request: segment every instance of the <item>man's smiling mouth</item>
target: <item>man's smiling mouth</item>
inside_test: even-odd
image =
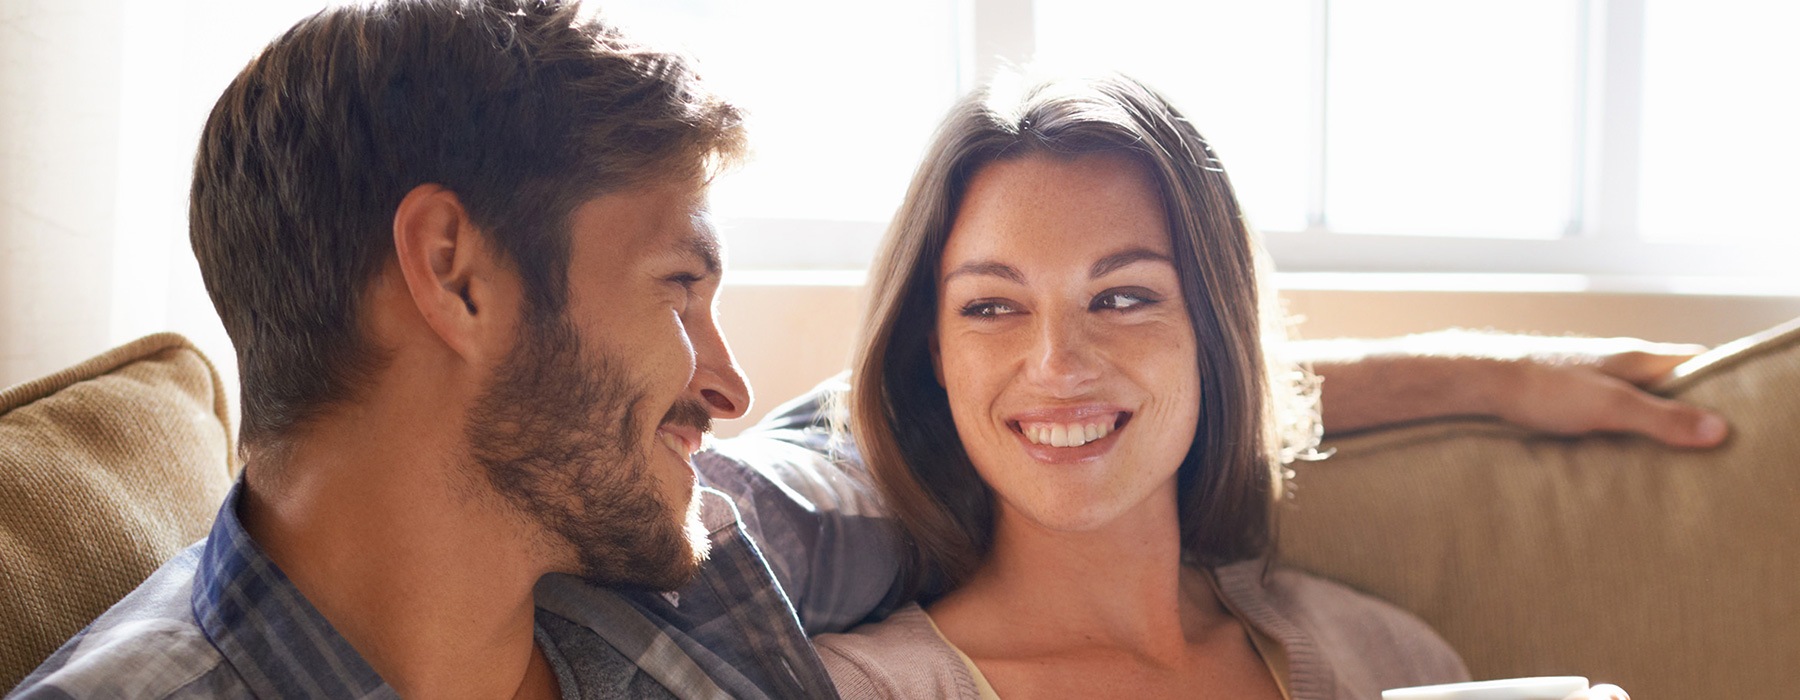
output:
[[[684,398],[677,401],[666,414],[656,432],[656,436],[664,446],[685,460],[702,448],[704,435],[711,431],[711,417],[703,405],[697,401]]]
[[[701,448],[701,440],[698,431],[694,431],[692,435],[682,434],[689,431],[666,428],[657,430],[656,434],[664,446],[671,451],[684,458],[689,458]]]

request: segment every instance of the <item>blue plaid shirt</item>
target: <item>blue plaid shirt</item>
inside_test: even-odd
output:
[[[899,562],[891,523],[876,516],[872,497],[824,456],[826,441],[817,421],[818,405],[796,402],[753,435],[720,442],[694,458],[702,481],[702,517],[711,534],[712,555],[696,580],[677,593],[608,590],[567,575],[548,575],[536,586],[537,638],[560,681],[564,697],[832,698],[836,692],[806,636],[849,627],[892,600]],[[227,498],[207,538],[178,554],[115,606],[59,649],[9,696],[22,698],[103,697],[244,697],[389,698],[394,692],[247,535],[236,514],[241,484]]]

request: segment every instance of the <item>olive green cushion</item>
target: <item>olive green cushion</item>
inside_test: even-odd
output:
[[[1286,561],[1385,598],[1423,617],[1463,654],[1475,678],[1570,674],[1620,684],[1637,700],[1791,697],[1800,686],[1800,448],[1800,329],[1800,320],[1710,352],[1684,365],[1657,391],[1725,414],[1734,431],[1722,447],[1711,450],[1673,450],[1639,438],[1618,436],[1565,439],[1532,435],[1491,422],[1458,421],[1381,430],[1331,442],[1334,457],[1299,467],[1294,496],[1282,513],[1280,550]]]
[[[204,535],[233,480],[231,434],[225,398],[217,373],[201,353],[179,335],[162,334],[145,337],[57,374],[0,391],[0,620],[0,689],[12,687],[64,642],[144,580],[166,559]]]

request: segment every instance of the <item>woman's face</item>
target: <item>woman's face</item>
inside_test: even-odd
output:
[[[1047,529],[1086,532],[1112,523],[1128,512],[1158,512],[1175,507],[1175,474],[1195,435],[1200,391],[1195,338],[1181,292],[1161,200],[1148,174],[1131,159],[1111,153],[1068,158],[1035,155],[991,164],[976,173],[953,224],[940,269],[935,358],[961,440],[979,475],[997,492],[1001,518],[1022,517]]]

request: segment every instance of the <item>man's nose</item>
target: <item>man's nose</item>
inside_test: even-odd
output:
[[[747,413],[753,401],[751,390],[738,366],[726,340],[710,313],[704,322],[690,325],[691,338],[696,352],[696,367],[692,387],[714,419],[725,420],[741,417]]]

